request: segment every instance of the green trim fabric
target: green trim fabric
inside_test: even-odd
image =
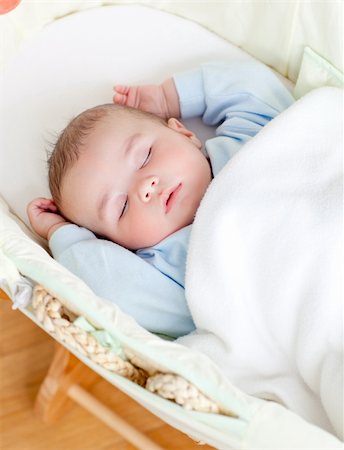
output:
[[[296,98],[300,98],[312,90],[320,87],[327,86],[344,88],[344,74],[325,59],[309,47],[305,47],[300,70],[294,90],[294,95]]]

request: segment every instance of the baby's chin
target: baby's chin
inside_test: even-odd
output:
[[[147,236],[143,237],[132,242],[122,243],[116,242],[129,250],[136,251],[145,248],[153,247],[157,245],[161,242],[169,237],[178,231],[191,224],[192,222],[193,221],[188,222],[184,224],[173,229],[166,233],[160,234],[154,238],[154,237],[149,238],[148,240]]]
[[[155,246],[174,233],[175,231],[155,239],[148,240],[146,239],[139,240],[135,240],[135,242],[129,243],[122,243],[116,242],[119,244],[128,249],[128,250],[135,251],[145,248],[153,247]]]

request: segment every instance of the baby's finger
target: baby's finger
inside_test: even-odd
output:
[[[57,208],[55,204],[52,199],[42,198],[40,198],[36,205],[41,209],[50,211],[55,212],[57,211]]]
[[[113,97],[113,102],[120,105],[126,105],[127,101],[127,96],[120,94],[116,93]]]
[[[51,211],[56,211],[58,210],[57,206],[56,206],[54,201],[51,199],[46,199],[46,202],[47,208],[48,206]]]
[[[31,211],[36,209],[40,207],[41,204],[44,199],[42,198],[34,198],[27,206],[27,211]]]
[[[130,88],[129,86],[119,85],[115,85],[113,89],[118,93],[126,95],[128,95]]]
[[[57,212],[58,210],[55,204],[53,203],[51,203],[46,206],[46,210],[52,212]]]

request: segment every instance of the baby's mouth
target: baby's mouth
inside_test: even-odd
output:
[[[178,185],[168,191],[167,191],[166,195],[165,206],[165,212],[168,213],[170,212],[175,203],[179,193],[182,187],[182,183],[179,183]]]

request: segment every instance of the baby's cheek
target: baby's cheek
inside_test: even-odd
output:
[[[135,226],[131,227],[131,233],[127,237],[127,241],[131,248],[132,249],[136,249],[154,246],[163,239],[170,233],[166,230],[166,226],[162,226],[162,224],[157,221],[142,221],[136,223]]]

